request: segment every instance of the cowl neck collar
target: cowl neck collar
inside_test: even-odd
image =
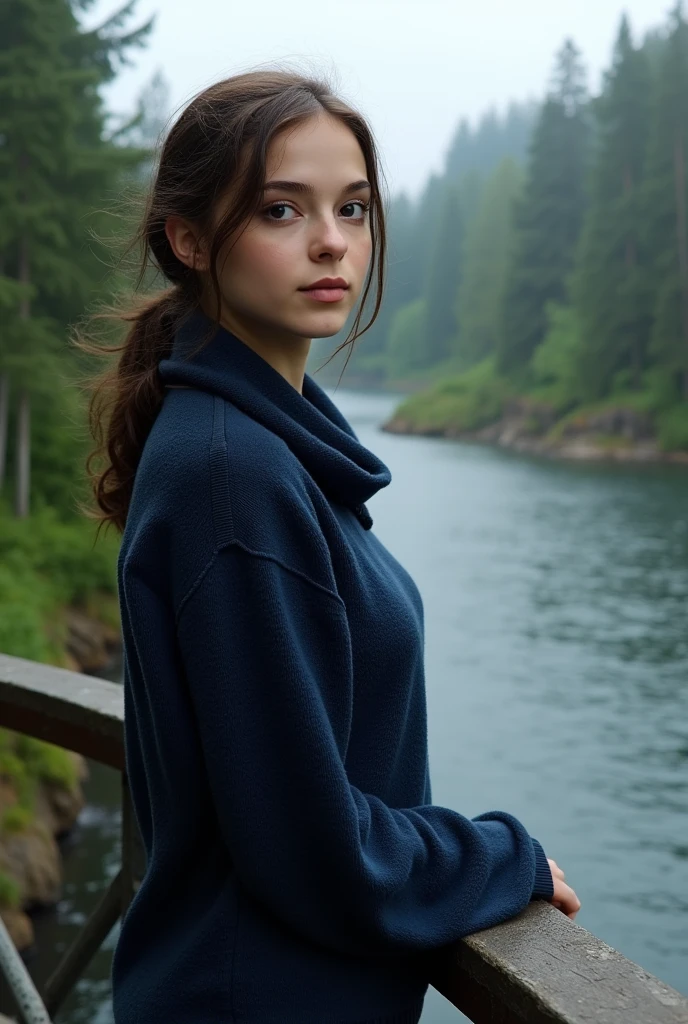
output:
[[[351,426],[321,387],[306,372],[302,395],[273,367],[233,333],[222,326],[215,325],[205,314],[197,310],[176,330],[170,357],[159,362],[159,374],[165,385],[183,385],[219,395],[283,439],[324,493],[331,499],[350,507],[367,531],[374,524],[364,503],[391,481],[391,472],[381,460],[360,443]],[[200,352],[191,355],[212,327],[214,331],[211,339]]]

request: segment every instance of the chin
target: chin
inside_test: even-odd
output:
[[[334,313],[327,315],[313,316],[312,323],[305,327],[304,333],[309,337],[314,338],[323,338],[332,337],[342,330],[346,323],[348,316],[348,311],[346,314]]]

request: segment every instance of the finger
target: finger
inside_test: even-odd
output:
[[[549,862],[553,877],[563,880],[565,876],[563,870],[557,865],[555,861],[551,860]]]

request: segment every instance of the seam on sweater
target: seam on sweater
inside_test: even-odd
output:
[[[234,531],[230,496],[228,451],[225,430],[225,401],[218,395],[214,396],[212,438],[210,452],[211,498],[216,548],[224,547],[232,538]]]
[[[287,563],[282,561],[279,557],[270,553],[252,549],[238,539],[235,538],[223,547],[235,546],[240,548],[253,557],[271,561],[278,565],[287,572],[300,578],[321,592],[327,595],[345,608],[344,602],[339,595],[322,584],[319,583],[300,570],[294,568]]]
[[[285,571],[299,578],[329,597],[342,607],[346,614],[346,607],[341,597],[330,589],[318,583],[301,571],[290,566],[273,554],[252,549],[238,539],[234,538],[217,550],[213,554],[194,580],[181,600],[175,618],[175,625],[178,625],[185,605],[201,584],[222,550],[231,547],[237,547],[250,556],[264,560],[272,561]]]
[[[212,566],[216,559],[219,552],[215,551],[189,587],[181,600],[175,616],[175,625],[178,625],[183,609],[188,601],[201,584],[205,576]]]

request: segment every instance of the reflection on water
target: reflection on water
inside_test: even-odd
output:
[[[394,481],[368,503],[378,535],[413,575],[425,600],[428,707],[433,799],[471,816],[498,807],[518,815],[562,867],[583,901],[579,924],[688,995],[688,628],[688,473],[681,467],[601,467],[548,462],[439,439],[403,438],[376,429],[395,403],[391,396],[363,396],[339,390],[334,396],[363,442],[389,465]],[[91,803],[67,852],[65,897],[58,910],[37,924],[42,950],[31,966],[37,976],[50,970],[52,948],[71,939],[119,864],[119,779],[112,771],[94,765],[88,791]],[[111,1024],[108,972],[115,929],[56,1024]],[[461,1016],[431,989],[422,1024],[452,1024]]]

